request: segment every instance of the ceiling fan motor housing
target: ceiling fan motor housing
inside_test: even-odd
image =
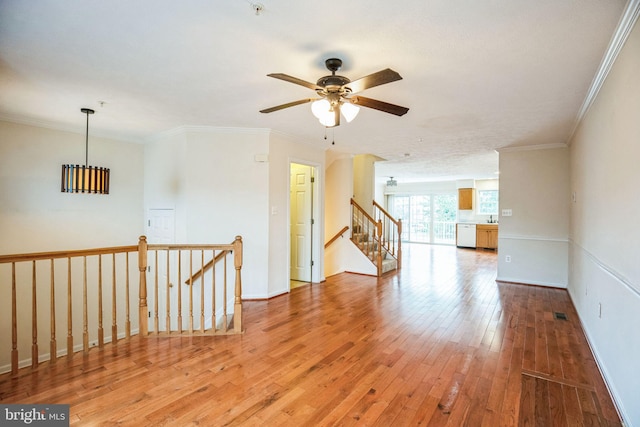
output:
[[[326,76],[322,77],[317,81],[317,85],[322,87],[328,91],[328,92],[335,91],[339,90],[343,85],[350,83],[350,79],[346,77],[337,75]]]
[[[352,91],[348,88],[344,88],[342,87],[352,81],[346,77],[334,74],[342,67],[342,60],[337,58],[330,58],[324,61],[327,69],[332,72],[332,75],[322,77],[317,81],[317,85],[325,89],[317,92],[323,92],[324,94],[333,93],[339,93],[342,95]]]

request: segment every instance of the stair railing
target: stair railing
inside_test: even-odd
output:
[[[119,340],[128,339],[136,333],[142,337],[153,334],[161,335],[158,324],[160,284],[159,254],[177,250],[177,255],[166,257],[178,263],[170,265],[167,261],[166,277],[181,277],[181,252],[189,253],[188,269],[192,271],[194,264],[204,266],[204,252],[209,251],[225,253],[224,282],[224,305],[227,301],[226,260],[230,259],[235,270],[230,272],[229,292],[233,292],[233,317],[231,322],[223,321],[221,327],[216,326],[216,314],[212,314],[212,328],[203,331],[203,285],[200,290],[200,298],[193,298],[194,279],[192,277],[189,296],[190,334],[199,334],[193,328],[193,308],[196,302],[200,303],[200,334],[242,334],[242,303],[241,296],[242,240],[238,235],[232,244],[224,245],[150,245],[142,235],[137,245],[77,250],[5,255],[0,255],[0,283],[11,286],[0,286],[0,301],[8,301],[7,308],[12,313],[6,324],[0,323],[0,329],[12,333],[0,335],[0,373],[10,371],[15,377],[20,367],[30,366],[35,370],[41,361],[49,360],[53,365],[59,357],[66,356],[70,358],[78,351],[89,352],[90,348],[102,349],[106,341],[116,346]],[[48,354],[40,349],[42,331],[50,328]],[[66,351],[58,348],[59,334],[66,331]],[[139,288],[129,285],[138,270]],[[105,336],[104,328],[111,322],[111,336]],[[182,315],[182,311],[171,314],[173,322]],[[138,318],[131,305],[138,301]],[[193,260],[193,254],[200,255],[200,263]],[[167,298],[166,307],[173,308],[174,304]],[[148,310],[149,295],[154,309]],[[149,322],[153,322],[153,332],[149,334]],[[155,260],[152,272],[148,259]],[[82,336],[82,344],[76,344],[78,335]],[[148,274],[154,287],[148,288]],[[167,294],[172,286],[167,280]],[[21,359],[20,354],[31,354]],[[3,354],[5,349],[10,349],[9,353]],[[135,258],[139,258],[137,269]],[[215,284],[215,276],[210,280]]]
[[[330,239],[325,243],[324,247],[325,249],[327,248],[334,242],[339,238],[343,236],[349,229],[350,228],[349,226],[345,226],[337,233]]]
[[[380,205],[375,201],[373,201],[373,208],[374,218],[382,223],[381,242],[382,246],[388,254],[395,258],[397,262],[397,269],[401,268],[402,260],[401,235],[402,235],[402,223],[401,219],[395,219]]]
[[[382,230],[382,222],[376,220],[363,209],[355,200],[351,199],[351,214],[352,218],[351,239],[370,260],[376,265],[378,278],[382,275],[382,254],[383,250],[381,242]]]
[[[153,319],[153,329],[149,330],[146,322],[141,322],[140,335],[164,336],[185,334],[193,335],[242,334],[241,272],[242,264],[242,239],[237,235],[233,243],[224,244],[181,245],[177,244],[165,245],[160,244],[148,245],[141,240],[140,244],[147,246],[146,250],[139,250],[140,254],[154,253],[153,269],[149,268],[148,259],[140,260],[140,316],[147,315]],[[232,261],[235,268],[233,314],[232,321],[229,321],[229,301],[228,296],[231,286],[228,266]],[[152,308],[148,307],[146,290],[147,272],[151,273],[153,284]],[[223,269],[215,269],[218,262],[223,262]],[[160,321],[161,310],[165,313],[164,320]],[[184,282],[187,287],[182,286],[185,273],[187,277]],[[158,304],[161,297],[163,304]],[[210,261],[204,262],[208,256]]]

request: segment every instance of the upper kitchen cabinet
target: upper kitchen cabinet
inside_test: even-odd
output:
[[[473,210],[473,188],[458,188],[458,210]]]

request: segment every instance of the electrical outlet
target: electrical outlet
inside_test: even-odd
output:
[[[505,258],[505,262],[510,263],[511,261],[511,257],[510,255],[506,255]]]

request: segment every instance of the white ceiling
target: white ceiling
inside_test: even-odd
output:
[[[0,118],[84,132],[85,117],[78,111],[82,106],[96,109],[89,126],[92,134],[143,142],[162,132],[182,126],[272,128],[304,142],[344,152],[373,154],[388,160],[377,167],[380,175],[394,175],[399,182],[496,177],[498,148],[565,143],[571,134],[580,109],[624,9],[625,0],[420,0],[390,1],[334,0],[314,1],[260,0],[265,9],[257,16],[248,0],[27,0],[0,0]],[[402,80],[367,90],[362,95],[411,108],[403,118],[364,108],[353,122],[326,132],[312,115],[307,104],[264,115],[258,110],[315,95],[309,89],[265,76],[279,71],[312,82],[329,73],[324,67],[324,59],[337,56],[345,62],[340,73],[353,80],[388,67],[400,73]]]

